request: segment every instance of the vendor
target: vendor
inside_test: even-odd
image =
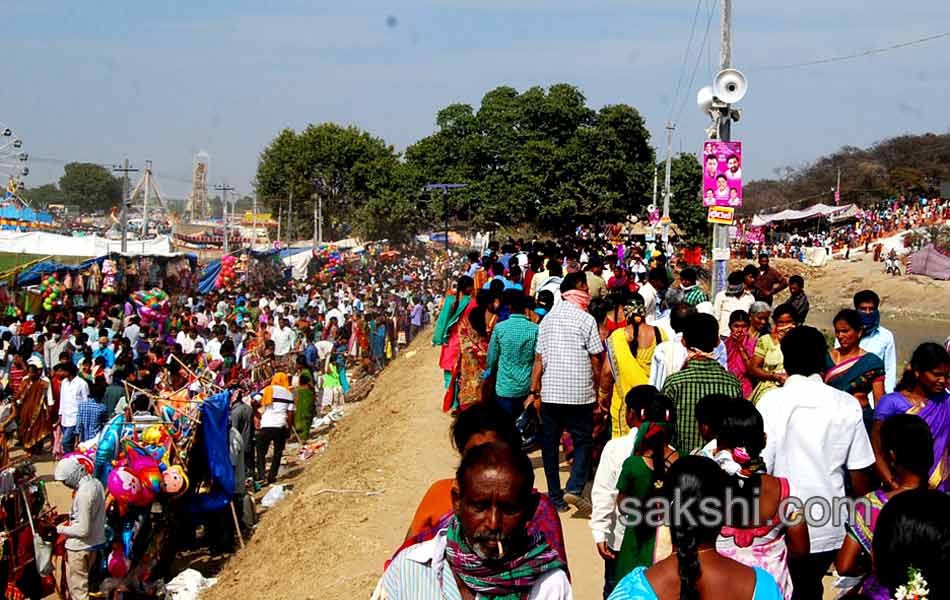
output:
[[[97,558],[99,548],[105,544],[105,493],[102,485],[75,457],[68,457],[59,461],[55,467],[54,478],[75,491],[72,504],[69,523],[57,526],[57,532],[66,538],[65,547],[67,552],[66,563],[66,584],[72,600],[86,600],[89,596],[89,574]]]

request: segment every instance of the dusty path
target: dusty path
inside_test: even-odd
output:
[[[304,472],[289,482],[295,485],[292,495],[265,515],[252,541],[225,566],[217,585],[201,597],[210,600],[231,600],[235,598],[354,600],[369,597],[385,561],[400,544],[420,498],[431,482],[451,475],[458,461],[447,436],[451,419],[441,412],[442,378],[437,366],[438,352],[423,339],[409,349],[417,353],[409,358],[401,358],[383,373],[370,397],[354,408],[331,438],[327,452],[313,459]],[[600,597],[603,567],[594,550],[586,520],[563,518],[576,599],[589,600]],[[317,492],[327,488],[384,492],[372,497]],[[537,469],[538,487],[544,489],[543,473]]]

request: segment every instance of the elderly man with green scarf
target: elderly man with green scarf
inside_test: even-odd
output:
[[[385,600],[426,600],[491,598],[499,600],[571,600],[572,593],[565,566],[557,553],[539,533],[531,534],[526,525],[535,513],[538,497],[533,491],[534,477],[532,464],[521,449],[499,443],[478,445],[463,456],[452,492],[454,515],[446,527],[432,539],[409,547],[398,554],[385,573],[379,587]]]

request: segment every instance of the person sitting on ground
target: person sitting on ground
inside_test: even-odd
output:
[[[520,444],[521,439],[511,416],[499,406],[491,403],[480,403],[459,414],[452,426],[451,433],[453,445],[460,455],[478,445],[499,442],[514,446]],[[456,479],[443,479],[433,483],[420,502],[406,535],[405,541],[396,554],[407,547],[430,539],[447,526],[452,514],[452,490]],[[528,525],[529,530],[537,529],[567,564],[566,553],[559,513],[548,495],[535,491],[538,497],[538,506]]]
[[[720,554],[751,567],[759,567],[771,574],[782,590],[785,600],[792,599],[792,584],[788,568],[788,556],[802,556],[809,552],[808,527],[803,519],[790,528],[785,525],[794,517],[794,507],[786,501],[792,496],[788,479],[768,475],[761,454],[766,441],[762,416],[752,404],[746,401],[735,401],[728,405],[719,425],[713,458],[730,477],[729,484],[736,497],[755,509],[753,514],[734,514],[737,520],[726,525],[720,533],[716,547]]]
[[[844,576],[862,576],[869,572],[875,525],[882,509],[889,500],[898,494],[912,489],[926,489],[933,460],[933,440],[928,425],[919,416],[910,414],[898,414],[887,419],[880,431],[881,447],[896,485],[891,491],[875,490],[864,497],[868,504],[857,503],[846,528],[847,535],[835,561],[835,567],[838,574]],[[868,574],[863,583],[862,593],[874,600],[889,600],[890,596],[886,589],[881,587],[873,574]]]
[[[687,599],[780,600],[782,596],[780,589],[769,573],[758,567],[749,567],[716,552],[716,542],[723,520],[702,518],[697,507],[705,503],[723,507],[725,502],[726,476],[714,461],[705,457],[685,456],[672,465],[664,480],[663,493],[669,500],[674,514],[687,513],[691,516],[671,520],[670,529],[674,553],[648,568],[640,566],[621,580],[609,600],[658,600]]]
[[[947,533],[950,529],[950,496],[936,490],[918,489],[897,494],[882,510],[877,520],[872,546],[873,564],[874,573],[880,585],[886,589],[890,597],[901,597],[896,595],[899,587],[912,588],[916,596],[904,594],[904,598],[925,598],[941,599],[950,597],[950,546]],[[926,596],[922,595],[919,583],[924,583],[929,592]],[[913,582],[918,576],[922,581]]]
[[[520,448],[498,443],[477,445],[465,453],[456,475],[456,481],[451,493],[454,514],[446,526],[431,539],[405,549],[396,556],[379,583],[383,596],[389,600],[415,600],[419,598],[452,597],[465,599],[484,598],[540,598],[556,600],[573,598],[564,561],[539,532],[531,530],[528,525],[539,500],[533,492],[534,474],[531,462]]]

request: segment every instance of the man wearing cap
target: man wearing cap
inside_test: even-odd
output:
[[[787,278],[769,264],[769,254],[766,252],[761,252],[758,259],[759,265],[759,273],[755,281],[756,299],[765,302],[771,306],[775,294],[789,287]]]
[[[57,525],[57,533],[65,537],[66,561],[66,585],[73,600],[86,600],[89,596],[89,574],[97,559],[97,548],[105,544],[105,494],[102,484],[74,457],[67,457],[57,463],[54,472],[54,478],[75,492],[73,498],[68,524]]]

